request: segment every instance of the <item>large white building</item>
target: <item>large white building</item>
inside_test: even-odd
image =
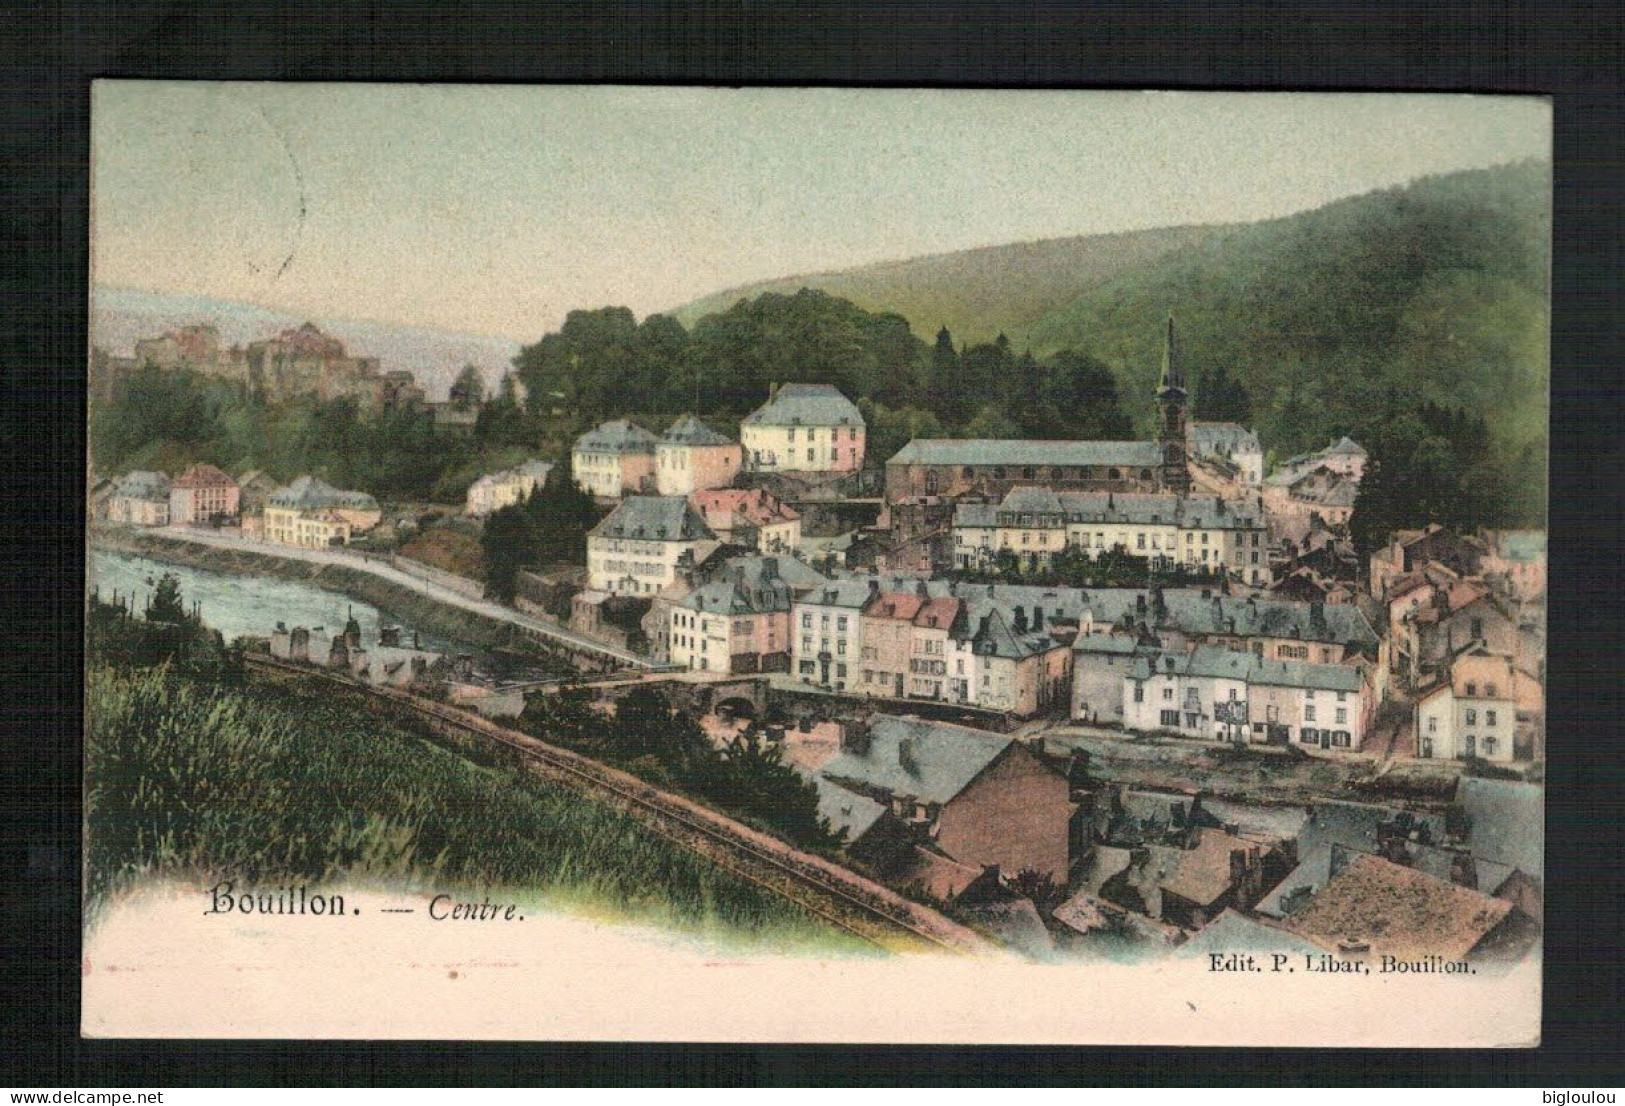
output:
[[[269,496],[264,513],[264,535],[267,541],[304,548],[321,548],[336,544],[348,544],[353,534],[366,531],[377,525],[381,518],[381,510],[376,500],[367,493],[337,489],[312,476],[304,475]]]
[[[605,422],[577,439],[572,450],[572,475],[582,488],[599,498],[618,498],[627,493],[637,494],[654,492],[657,439],[651,432],[625,419]]]
[[[684,497],[632,496],[625,499],[587,535],[589,588],[617,595],[653,596],[676,580],[678,562],[685,553],[692,554],[696,563],[717,546],[715,535]]]
[[[553,467],[551,463],[535,459],[514,468],[482,476],[472,484],[467,494],[466,514],[473,517],[483,517],[524,500],[536,488],[544,484]]]
[[[1136,732],[1163,732],[1230,744],[1280,744],[1337,751],[1354,751],[1360,749],[1375,701],[1357,670],[1345,665],[1264,660],[1250,653],[1212,646],[1199,646],[1189,652],[1150,651],[1138,654],[1123,680],[1123,726]]]
[[[865,422],[857,407],[833,386],[820,384],[786,384],[777,389],[765,404],[747,416],[740,425],[745,465],[749,471],[829,473],[854,472],[862,468],[866,433]]]
[[[673,424],[656,444],[656,487],[659,495],[686,495],[706,489],[727,488],[742,468],[742,448],[740,444],[713,430],[694,416],[686,416]]]
[[[111,521],[146,526],[164,526],[170,522],[170,498],[171,484],[167,474],[149,471],[133,471],[119,478],[109,499],[108,516]]]
[[[1264,452],[1260,441],[1253,431],[1233,422],[1208,422],[1194,421],[1189,425],[1188,444],[1190,457],[1197,461],[1219,459],[1234,466],[1245,484],[1256,487],[1262,484],[1264,477]]]
[[[1270,582],[1266,525],[1261,511],[1249,503],[1228,501],[1217,497],[1158,494],[1058,492],[1042,487],[1024,486],[1011,489],[1000,503],[959,503],[954,514],[954,564],[969,569],[994,567],[1002,553],[1013,556],[1020,569],[1046,567],[1055,555],[1069,549],[1097,557],[1115,549],[1149,560],[1153,568],[1166,570],[1176,566],[1215,573],[1222,568],[1230,578],[1252,585],[1266,585]]]
[[[1540,694],[1533,678],[1517,671],[1509,657],[1475,649],[1456,657],[1444,681],[1420,694],[1414,707],[1418,755],[1425,759],[1454,759],[1473,758],[1508,763],[1519,756],[1519,699],[1528,700],[1530,691]]]
[[[857,686],[859,660],[862,655],[862,611],[879,593],[878,584],[864,579],[841,579],[810,590],[795,603],[791,625],[792,672],[803,682],[844,691]]]

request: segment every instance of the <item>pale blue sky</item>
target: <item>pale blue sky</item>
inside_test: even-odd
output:
[[[1459,96],[680,89],[137,82],[98,82],[93,99],[93,277],[103,283],[245,300],[299,313],[364,318],[534,340],[574,308],[624,304],[641,316],[747,281],[1019,240],[1180,224],[1261,220],[1432,173],[1550,155],[1550,110],[1543,99]]]

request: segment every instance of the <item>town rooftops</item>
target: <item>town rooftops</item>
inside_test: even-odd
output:
[[[801,517],[798,512],[764,490],[759,489],[710,489],[693,492],[689,499],[707,519],[720,521],[724,515],[732,515],[735,519],[758,527],[797,520]]]
[[[1324,887],[1284,923],[1287,928],[1305,938],[1330,947],[1346,941],[1368,942],[1373,953],[1412,957],[1433,954],[1459,960],[1475,950],[1513,911],[1513,903],[1450,883],[1372,855],[1358,855],[1328,880]]]
[[[866,579],[845,578],[832,580],[812,590],[801,599],[804,604],[861,610],[878,592]]]
[[[1226,908],[1219,916],[1178,949],[1178,956],[1204,958],[1216,953],[1223,954],[1234,952],[1279,952],[1293,954],[1316,954],[1327,950],[1293,933]]]
[[[655,541],[692,541],[715,540],[715,534],[685,497],[678,496],[631,496],[621,500],[614,510],[591,531],[591,537]]]
[[[1378,636],[1357,606],[1350,604],[1314,604],[1287,600],[1203,594],[1196,589],[1163,589],[1160,612],[1154,593],[1139,589],[1090,589],[1088,593],[1094,622],[1098,624],[1118,622],[1126,615],[1159,628],[1189,633],[1206,633],[1323,642],[1373,649],[1379,644]]]
[[[969,728],[888,715],[876,715],[869,725],[867,748],[861,753],[847,747],[823,768],[824,776],[872,795],[906,795],[928,803],[946,804],[955,798],[1014,742],[1010,737]]]
[[[873,799],[855,792],[819,774],[815,774],[810,777],[818,792],[818,815],[828,821],[832,830],[845,833],[848,846],[860,840],[886,812],[886,807]]]
[[[660,439],[661,444],[691,447],[703,447],[726,446],[735,444],[732,440],[707,426],[692,414],[681,418],[672,424]]]
[[[171,487],[178,489],[227,488],[238,486],[236,482],[227,474],[215,466],[204,463],[198,463],[189,467],[173,481]]]
[[[724,561],[717,570],[717,578],[726,578],[752,585],[764,580],[779,579],[798,592],[822,587],[828,583],[826,578],[796,557],[785,555],[744,554],[732,557]]]
[[[169,478],[163,473],[144,470],[136,470],[128,473],[118,479],[114,496],[123,498],[158,501],[167,501],[171,483]]]
[[[971,637],[973,652],[978,655],[987,655],[1005,659],[1021,660],[1047,652],[1064,645],[1046,630],[1038,628],[1017,629],[1016,623],[1021,620],[1006,616],[1005,609],[997,605],[970,603],[970,625],[975,627]]]
[[[1524,782],[1463,777],[1457,785],[1456,802],[1465,815],[1468,825],[1466,841],[1474,858],[1494,861],[1513,866],[1538,879],[1543,879],[1544,855],[1544,808],[1543,789],[1538,785]]]
[[[887,464],[982,466],[995,465],[1154,468],[1162,463],[1160,449],[1154,441],[1098,441],[994,439],[913,439],[889,460]]]
[[[545,482],[554,466],[552,463],[536,459],[531,459],[516,467],[484,475],[474,482],[474,487],[484,488],[524,480],[534,480],[538,482]]]
[[[960,599],[945,597],[938,597],[925,600],[920,606],[913,620],[917,627],[936,629],[948,629],[952,627],[962,605]]]
[[[1078,635],[1073,644],[1074,651],[1080,653],[1131,656],[1142,648],[1137,638],[1129,635],[1095,633]]]
[[[1375,854],[1380,851],[1383,838],[1392,835],[1420,845],[1442,842],[1445,836],[1445,820],[1438,815],[1422,814],[1385,806],[1339,800],[1320,800],[1313,804],[1298,840],[1299,855],[1305,857],[1322,845],[1338,845],[1356,851]]]
[[[1256,657],[1251,653],[1207,645],[1199,645],[1189,653],[1178,651],[1145,654],[1137,659],[1131,674],[1134,679],[1143,680],[1154,674],[1204,678],[1232,679],[1258,685],[1349,692],[1361,690],[1361,678],[1356,670],[1345,665],[1274,661]]]
[[[302,475],[285,487],[271,494],[268,499],[270,506],[288,509],[323,511],[335,509],[378,510],[378,504],[374,497],[366,493],[337,489],[310,475]]]
[[[1505,559],[1522,563],[1533,563],[1545,557],[1547,552],[1547,534],[1539,531],[1522,531],[1503,534],[1499,540],[1500,555]]]
[[[1032,516],[1019,524],[1112,523],[1135,525],[1167,525],[1199,529],[1261,529],[1264,525],[1259,512],[1249,505],[1211,496],[1182,496],[1166,494],[1056,492],[1047,488],[1022,486],[1012,488],[998,505],[963,502],[956,505],[955,527],[996,527],[1013,515]]]
[[[574,445],[574,450],[580,452],[607,453],[653,453],[658,441],[652,433],[626,419],[606,421],[578,438]]]
[[[872,606],[864,612],[870,617],[912,622],[927,602],[926,598],[911,591],[882,592]]]
[[[677,605],[684,608],[706,613],[744,616],[758,614],[789,611],[793,602],[793,592],[783,579],[767,579],[748,583],[737,580],[719,580],[698,586]]]
[[[783,426],[864,426],[864,420],[858,408],[837,389],[829,384],[789,383],[778,388],[766,403],[745,417],[742,425]]]
[[[1195,421],[1189,425],[1188,439],[1199,449],[1224,449],[1232,451],[1261,451],[1261,444],[1255,432],[1233,422],[1213,422]]]

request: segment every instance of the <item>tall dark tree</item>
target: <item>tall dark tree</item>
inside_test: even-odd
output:
[[[450,388],[448,398],[451,406],[458,410],[466,411],[475,409],[483,403],[485,396],[485,384],[479,369],[474,364],[466,364]]]

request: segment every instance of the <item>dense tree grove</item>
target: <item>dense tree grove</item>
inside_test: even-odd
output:
[[[519,570],[557,564],[585,564],[586,534],[602,516],[592,496],[576,484],[567,459],[555,465],[547,480],[531,492],[524,502],[497,510],[487,520],[481,534],[487,594],[504,602],[511,602],[515,594]]]
[[[570,690],[529,698],[521,724],[542,737],[627,769],[660,786],[686,792],[738,817],[754,822],[798,844],[815,848],[833,848],[839,840],[817,812],[817,788],[781,760],[778,748],[764,743],[756,732],[742,734],[719,749],[689,715],[673,710],[659,690],[638,686],[620,697],[611,718],[593,707],[590,692]]]

